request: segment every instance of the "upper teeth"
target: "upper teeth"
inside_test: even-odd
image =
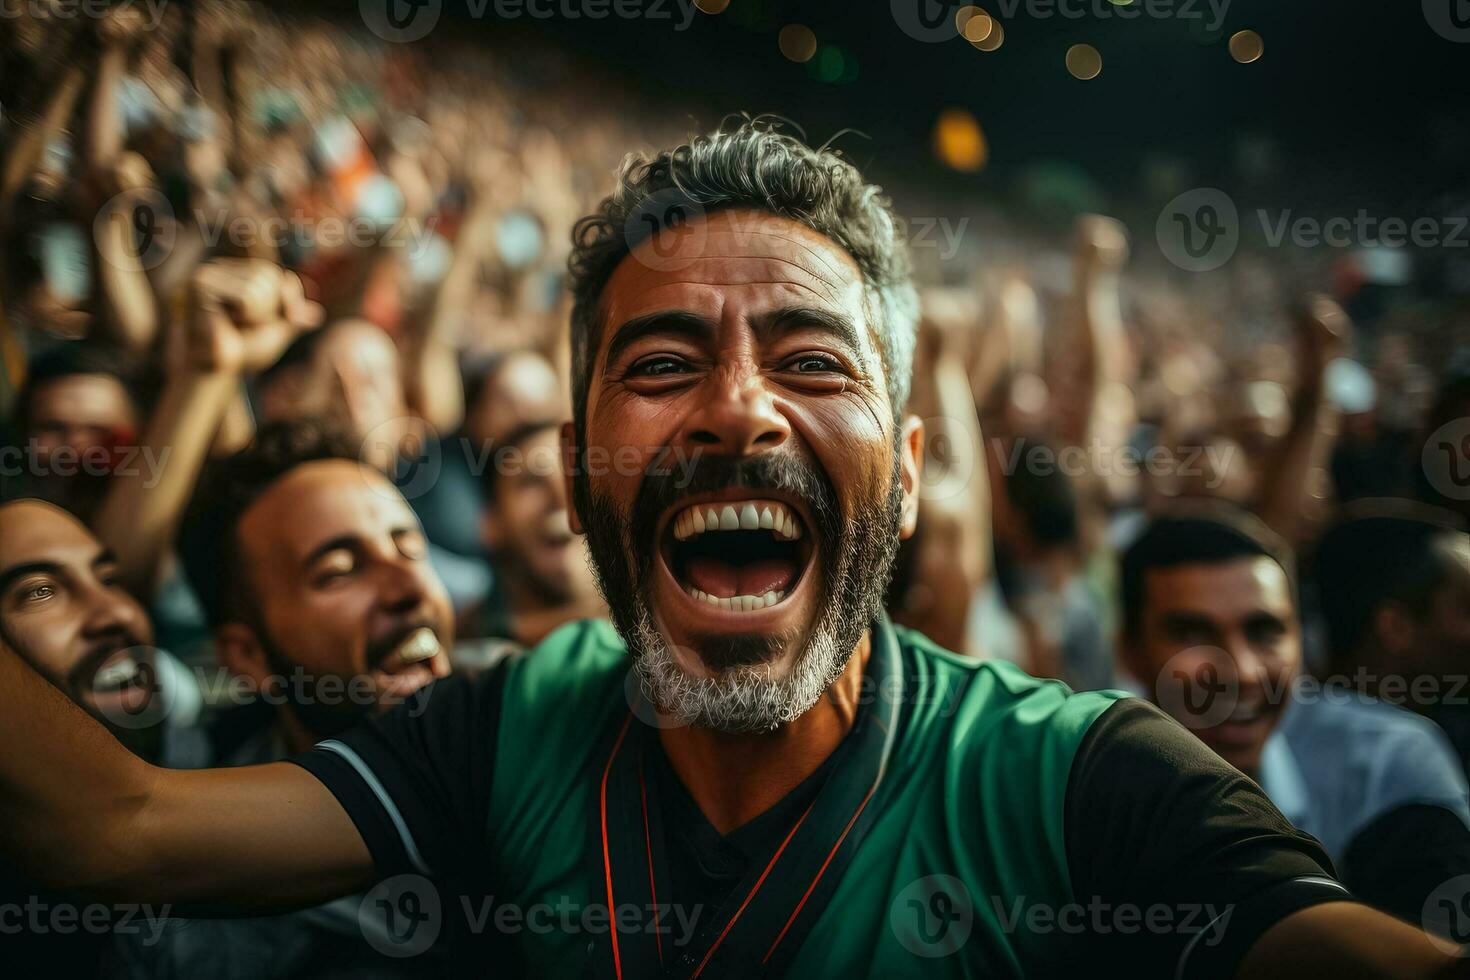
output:
[[[440,651],[441,646],[433,630],[428,627],[421,627],[414,631],[399,648],[399,657],[405,665],[429,659],[436,655]]]
[[[131,681],[139,673],[139,664],[129,655],[101,667],[94,676],[94,686],[100,689],[109,689],[123,686]]]
[[[691,505],[677,515],[674,521],[675,538],[682,541],[706,532],[769,529],[778,540],[794,540],[802,536],[801,523],[790,509],[780,502],[765,500],[749,500],[724,503],[708,503]]]

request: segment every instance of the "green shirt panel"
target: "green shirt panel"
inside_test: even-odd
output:
[[[883,977],[922,971],[934,976],[1021,976],[1020,961],[1035,965],[1061,955],[1056,935],[1030,935],[1014,917],[1017,902],[1056,907],[1072,900],[1062,819],[1072,759],[1087,729],[1120,695],[1116,692],[1073,694],[1060,682],[1035,680],[1008,663],[959,659],[912,631],[895,628],[905,670],[905,716],[877,797],[878,816],[834,895],[795,957],[790,974]],[[486,832],[496,864],[500,901],[578,910],[607,901],[602,882],[594,879],[591,826],[612,726],[627,713],[630,663],[620,640],[608,623],[592,622],[566,626],[509,669]],[[574,975],[583,968],[590,934],[528,928],[517,936],[526,969],[536,975]]]

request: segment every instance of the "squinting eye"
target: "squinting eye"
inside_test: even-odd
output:
[[[812,354],[805,354],[790,362],[791,367],[801,373],[807,373],[828,372],[838,370],[838,363],[833,359],[822,355]]]
[[[51,586],[47,585],[38,585],[25,590],[22,594],[23,601],[39,601],[50,597],[55,594]]]
[[[634,375],[647,377],[681,373],[685,370],[685,364],[679,360],[667,357],[655,357],[635,363],[628,373]]]

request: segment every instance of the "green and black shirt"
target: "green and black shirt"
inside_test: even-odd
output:
[[[708,824],[667,763],[623,645],[608,623],[565,626],[534,651],[473,678],[442,679],[394,711],[298,759],[336,795],[362,834],[384,879],[366,899],[388,910],[398,956],[447,945],[468,974],[551,977],[940,976],[1028,977],[1127,970],[1132,977],[1232,976],[1244,952],[1272,923],[1305,906],[1348,898],[1318,842],[1292,828],[1256,786],[1154,707],[1116,692],[1072,693],[1060,682],[1035,680],[1008,664],[960,659],[911,631],[876,623],[859,716],[847,738],[823,766],[771,810],[723,837]]]

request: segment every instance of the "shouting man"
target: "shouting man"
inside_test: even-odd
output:
[[[491,939],[497,967],[532,976],[1041,976],[1096,962],[1102,946],[1143,976],[1441,976],[1460,965],[1422,932],[1350,901],[1317,843],[1293,830],[1253,784],[1147,703],[1031,679],[1009,666],[966,662],[887,622],[879,606],[899,539],[914,529],[922,430],[905,412],[916,312],[904,252],[886,203],[847,161],[757,123],[744,123],[627,168],[615,193],[574,231],[573,421],[563,434],[574,530],[586,532],[614,623],[565,626],[530,654],[467,680],[441,680],[396,710],[291,762],[227,771],[166,773],[108,750],[96,729],[12,657],[0,658],[0,780],[5,847],[57,882],[213,905],[307,903],[372,885],[368,899],[399,911],[393,932],[409,953],[438,934]]]

